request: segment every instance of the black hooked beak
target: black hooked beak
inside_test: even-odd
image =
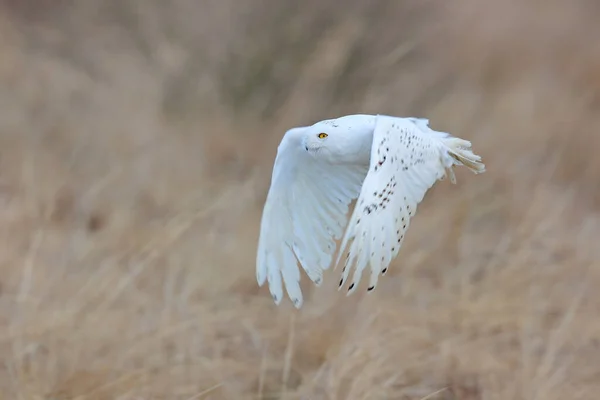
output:
[[[305,145],[305,146],[306,151],[310,150],[309,149],[307,145]]]

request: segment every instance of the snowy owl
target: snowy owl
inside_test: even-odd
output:
[[[278,148],[266,201],[262,215],[256,261],[256,275],[259,286],[267,282],[274,301],[278,306],[283,298],[284,287],[295,308],[300,308],[303,303],[298,263],[315,285],[320,286],[323,280],[323,271],[329,268],[336,250],[336,240],[342,239],[335,265],[349,246],[339,285],[341,290],[353,268],[354,272],[347,294],[355,291],[365,268],[370,267],[369,292],[375,289],[380,274],[385,274],[391,261],[397,256],[412,218],[427,191],[437,181],[449,176],[452,183],[456,183],[452,165],[464,165],[476,174],[486,171],[480,157],[472,152],[470,142],[430,128],[428,119],[358,114],[320,121],[310,126],[293,128],[286,132]],[[348,220],[350,203],[355,200],[355,207]]]

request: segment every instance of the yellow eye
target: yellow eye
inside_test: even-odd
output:
[[[323,139],[327,137],[329,135],[325,133],[320,133],[316,136],[318,136],[318,138]]]

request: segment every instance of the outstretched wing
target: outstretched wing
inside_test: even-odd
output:
[[[462,165],[458,159],[463,156],[463,161],[478,162],[479,158],[469,151],[470,143],[461,139],[455,138],[446,133],[433,131],[428,126],[428,121],[424,119],[408,118],[398,118],[378,115],[376,123],[371,151],[370,167],[342,242],[336,265],[352,239],[339,285],[341,289],[347,279],[351,268],[355,267],[352,282],[349,287],[348,295],[356,289],[363,271],[369,264],[371,271],[368,291],[375,289],[380,273],[385,274],[392,259],[396,257],[402,244],[411,219],[415,214],[418,206],[427,191],[436,181],[444,178],[449,170],[454,183],[451,165]]]
[[[268,280],[270,292],[276,304],[281,303],[284,286],[295,307],[300,308],[303,300],[300,284],[300,271],[297,265],[297,260],[312,281],[317,285],[321,285],[323,270],[329,268],[336,246],[334,240],[340,239],[346,226],[349,203],[358,197],[361,185],[367,172],[368,166],[335,165],[310,156],[300,144],[300,140],[302,128],[296,128],[287,132],[279,146],[274,166],[272,178],[262,216],[256,266],[257,280],[260,287]]]

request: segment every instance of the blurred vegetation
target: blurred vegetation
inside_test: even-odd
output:
[[[0,399],[188,399],[192,398],[423,399],[593,399],[599,390],[600,297],[593,291],[600,283],[600,254],[596,242],[600,234],[600,23],[600,9],[594,1],[525,1],[307,0],[205,0],[1,0],[0,11],[0,343]],[[278,143],[288,128],[350,113],[377,113],[430,118],[432,127],[472,141],[475,151],[484,157],[488,172],[478,177],[457,169],[458,184],[439,183],[426,195],[400,253],[376,291],[367,296],[365,289],[348,298],[335,290],[338,271],[330,271],[318,290],[302,278],[305,304],[299,312],[286,303],[276,308],[266,289],[255,285],[254,262],[259,220]]]

